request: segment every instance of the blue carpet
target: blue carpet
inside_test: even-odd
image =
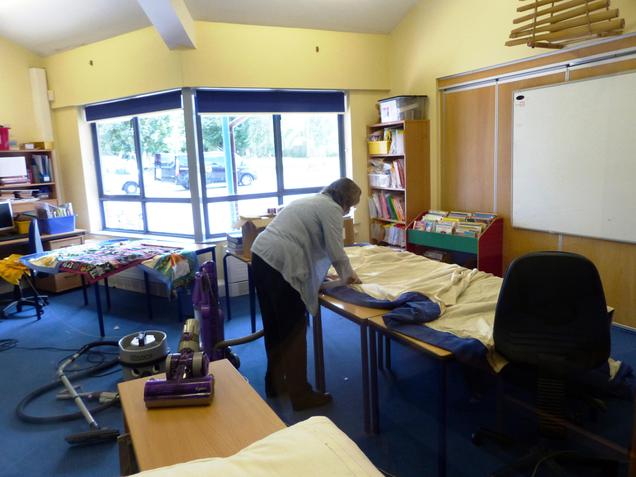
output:
[[[109,444],[72,449],[63,439],[67,435],[88,430],[84,420],[40,425],[23,423],[15,416],[15,407],[23,397],[37,387],[54,380],[57,362],[71,352],[52,348],[75,350],[85,343],[100,339],[92,297],[90,306],[84,307],[80,291],[53,296],[41,321],[36,321],[31,311],[0,321],[0,339],[18,339],[17,347],[0,352],[0,425],[3,429],[0,450],[0,476],[114,476],[119,474],[117,445]],[[400,477],[437,475],[437,401],[438,371],[436,363],[409,349],[393,344],[393,371],[380,373],[381,433],[375,437],[364,434],[361,395],[359,330],[356,325],[326,310],[323,317],[327,387],[334,397],[333,403],[317,410],[293,412],[287,398],[268,399],[268,403],[287,424],[292,424],[315,414],[327,415],[356,442],[375,464],[387,472]],[[509,461],[513,455],[489,444],[479,447],[471,445],[470,434],[481,425],[493,423],[494,412],[492,380],[480,375],[476,377],[453,363],[449,368],[448,455],[448,476],[483,476]],[[181,327],[177,320],[176,303],[153,297],[154,320],[147,320],[145,296],[134,293],[112,289],[112,310],[105,315],[106,340],[116,340],[127,334],[141,330],[158,329],[167,332],[171,349],[176,349]],[[592,423],[592,429],[624,447],[629,447],[633,420],[631,402],[608,400],[609,410]],[[264,397],[263,377],[266,361],[262,340],[235,348],[241,359],[241,371],[260,395]],[[613,357],[636,365],[636,334],[623,329],[613,328]],[[226,323],[226,337],[241,337],[250,331],[247,297],[233,299],[233,320]],[[28,410],[30,414],[51,415],[75,411],[72,403],[55,401],[54,391],[36,401]],[[81,381],[83,390],[114,390],[121,377],[120,369],[115,367],[112,374]],[[123,429],[120,408],[112,408],[94,416],[100,425]],[[532,420],[511,411],[506,425],[520,433],[532,429]],[[309,378],[313,381],[311,338],[309,334]],[[468,386],[467,382],[478,383],[478,387]],[[476,388],[482,399],[476,399]]]

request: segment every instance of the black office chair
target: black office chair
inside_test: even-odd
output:
[[[527,371],[536,379],[536,404],[541,442],[521,459],[492,474],[494,476],[516,475],[518,471],[544,464],[556,469],[560,467],[551,458],[558,458],[559,462],[573,461],[579,464],[601,466],[605,476],[616,475],[619,465],[611,460],[593,458],[565,450],[554,449],[554,443],[564,439],[566,427],[565,407],[568,382],[575,376],[597,368],[607,362],[610,351],[610,322],[600,277],[593,263],[583,256],[562,252],[539,252],[522,256],[512,262],[504,278],[496,307],[494,326],[495,349],[509,361],[511,366]],[[481,435],[502,438],[492,431],[481,430]]]
[[[13,301],[3,307],[2,312],[4,316],[8,316],[14,308],[18,313],[22,312],[24,306],[31,306],[35,308],[38,321],[41,317],[44,306],[48,305],[48,296],[42,295],[38,292],[33,279],[36,275],[36,272],[32,272],[31,276],[24,274],[18,285],[14,285],[13,295]],[[39,253],[43,252],[43,246],[40,234],[37,220],[32,220],[29,227],[29,240],[28,245],[29,253]],[[31,296],[25,296],[24,291],[24,285],[32,291]]]

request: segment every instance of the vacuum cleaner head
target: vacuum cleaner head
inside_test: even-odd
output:
[[[209,405],[212,400],[214,392],[214,378],[210,375],[202,377],[194,378],[178,381],[151,379],[145,383],[144,392],[144,400],[147,408]]]
[[[119,435],[119,431],[114,429],[104,428],[100,428],[70,435],[65,437],[66,442],[72,445],[93,445],[112,441],[116,441]]]
[[[199,324],[197,320],[189,319],[184,325],[181,338],[178,347],[179,353],[169,354],[166,358],[166,379],[149,379],[144,386],[144,399],[146,408],[203,405],[208,405],[212,401],[214,389],[214,379],[209,373],[209,359],[205,352],[200,350],[199,337]]]

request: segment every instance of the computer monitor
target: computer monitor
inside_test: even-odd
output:
[[[11,201],[7,200],[0,200],[0,231],[6,231],[13,230],[14,228],[13,214],[12,212]]]

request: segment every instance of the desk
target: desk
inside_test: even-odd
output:
[[[447,443],[446,435],[447,417],[447,362],[453,359],[453,354],[449,351],[402,334],[387,328],[381,316],[376,316],[368,319],[370,344],[369,358],[370,362],[370,397],[369,397],[373,427],[373,432],[377,433],[379,429],[379,410],[376,345],[376,333],[380,333],[438,361],[439,366],[438,426],[438,475],[442,477],[446,476],[446,465]]]
[[[86,277],[89,283],[94,285],[97,312],[100,332],[100,336],[105,337],[103,317],[99,287],[99,281],[104,280],[106,287],[109,276],[135,266],[142,265],[146,260],[169,253],[171,249],[186,250],[194,253],[196,257],[204,253],[214,253],[216,244],[187,244],[176,242],[164,242],[152,240],[144,241],[111,240],[93,244],[78,245],[40,254],[33,254],[22,257],[21,261],[27,266],[35,270],[47,273],[57,273],[61,271],[82,275],[83,284]],[[147,268],[144,273],[149,319],[152,319],[151,297],[149,291],[149,273]],[[50,255],[61,258],[53,263],[46,265],[31,263]],[[85,293],[83,304],[87,305],[87,298]],[[107,302],[110,307],[110,298],[107,292]],[[179,310],[181,315],[181,305],[179,301]]]
[[[325,391],[325,375],[322,330],[322,321],[320,307],[324,307],[345,318],[359,325],[360,329],[361,362],[362,382],[362,396],[364,415],[364,427],[366,432],[372,432],[372,418],[370,401],[369,382],[368,328],[367,323],[370,318],[383,315],[387,310],[354,305],[323,294],[319,298],[319,310],[317,315],[313,317],[314,362],[315,370],[315,380],[317,389],[323,392]]]
[[[83,229],[76,229],[72,231],[54,234],[42,234],[41,239],[43,243],[53,240],[69,237],[84,235],[87,231]],[[29,242],[29,237],[21,237],[14,239],[0,241],[0,249],[6,247],[23,245],[27,245]]]
[[[212,404],[208,406],[146,409],[143,399],[143,387],[147,377],[118,384],[126,430],[130,434],[137,463],[140,471],[156,468],[208,457],[226,457],[286,426],[231,364],[227,359],[210,363],[210,372],[215,376],[215,389]]]

